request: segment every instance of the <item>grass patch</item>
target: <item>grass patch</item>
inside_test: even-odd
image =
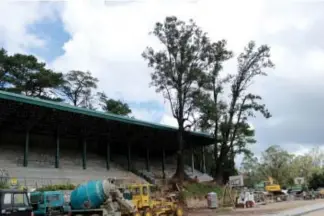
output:
[[[184,199],[192,198],[196,198],[200,199],[205,197],[208,193],[213,192],[217,193],[218,198],[219,197],[222,195],[223,191],[222,187],[216,186],[218,185],[211,184],[193,183],[194,184],[189,184],[184,186],[185,190],[181,192],[181,197]]]

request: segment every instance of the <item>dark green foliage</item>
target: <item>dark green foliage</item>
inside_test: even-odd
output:
[[[7,56],[3,55],[4,50],[1,50],[0,55],[0,62],[2,58],[3,69],[5,73],[1,72],[0,68],[0,75],[2,76],[1,85],[5,90],[30,96],[37,97],[44,99],[55,100],[60,100],[56,96],[55,90],[59,88],[63,83],[63,77],[62,73],[58,73],[46,68],[45,63],[38,62],[37,58],[31,55],[16,54],[12,56]]]
[[[4,89],[5,85],[7,81],[7,76],[8,72],[7,65],[7,61],[8,57],[7,52],[4,48],[0,49],[0,89]]]
[[[324,188],[324,172],[322,171],[318,173],[314,173],[311,177],[309,181],[309,188],[315,189],[320,188]]]
[[[203,130],[212,132],[215,136],[214,153],[216,179],[221,183],[227,180],[228,176],[236,173],[234,161],[236,154],[244,153],[248,153],[247,144],[251,143],[255,143],[254,136],[254,130],[250,129],[248,122],[248,117],[254,117],[257,111],[267,118],[271,116],[264,104],[260,104],[261,97],[248,92],[248,88],[251,84],[255,77],[266,75],[264,69],[273,67],[270,57],[270,48],[264,45],[257,48],[254,42],[250,42],[243,52],[237,57],[238,65],[238,69],[235,74],[221,77],[222,63],[232,57],[232,52],[226,49],[226,41],[222,40],[212,45],[207,53],[209,57],[211,67],[207,70],[203,80],[203,87],[204,91],[200,93],[194,102],[201,114],[199,121],[199,125]],[[226,84],[229,84],[231,92],[229,100],[224,100],[223,93],[223,89]]]
[[[130,116],[128,115],[132,112],[127,103],[125,103],[119,100],[109,99],[103,91],[102,93],[98,93],[99,97],[99,101],[101,102],[101,106],[102,110],[106,111],[106,112],[124,116]]]
[[[170,103],[172,114],[177,120],[179,129],[178,138],[179,145],[178,150],[178,159],[177,168],[175,176],[181,181],[184,179],[183,142],[183,132],[185,129],[185,125],[190,119],[193,114],[194,108],[192,100],[199,90],[201,75],[202,72],[207,65],[207,58],[205,52],[209,45],[209,40],[205,33],[191,20],[187,24],[173,16],[165,18],[164,23],[156,23],[153,33],[164,47],[164,50],[156,51],[149,46],[143,54],[143,56],[148,62],[148,66],[154,69],[151,75],[151,86],[155,87],[157,92],[162,93],[165,98]]]
[[[96,109],[94,105],[97,101],[97,99],[93,93],[93,90],[97,88],[98,79],[93,77],[90,72],[75,71],[71,71],[64,76],[60,73],[47,69],[45,64],[38,61],[36,57],[32,55],[16,54],[9,56],[6,50],[2,48],[0,51],[0,90],[4,90],[28,96],[37,97],[41,99],[50,100],[57,102],[61,102],[65,99],[69,100],[76,106],[91,109]],[[131,113],[131,111],[126,103],[116,100],[106,98],[104,109],[108,108],[111,112],[122,115],[127,115]],[[57,97],[58,94],[62,94],[63,98]]]
[[[64,95],[67,99],[71,101],[74,106],[78,106],[91,109],[94,109],[93,104],[93,99],[92,90],[96,89],[97,85],[98,79],[92,76],[90,72],[87,72],[72,70],[65,75],[65,82],[63,85],[61,90]]]
[[[73,190],[77,187],[75,185],[71,184],[60,184],[58,185],[49,185],[38,188],[37,187],[37,191],[52,191],[67,190]]]

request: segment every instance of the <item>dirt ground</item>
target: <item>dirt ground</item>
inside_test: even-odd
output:
[[[303,201],[305,200],[292,201],[280,202],[276,203],[272,203],[265,205],[258,205],[253,208],[243,209],[234,209],[236,210],[228,209],[221,210],[199,209],[189,209],[187,215],[190,216],[214,216],[216,212],[218,216],[219,215],[226,216],[231,216],[235,215],[236,216],[240,215],[247,216],[254,216],[263,214],[276,213],[286,210],[314,204],[319,203],[324,203],[324,199],[320,199],[316,200],[311,200]]]

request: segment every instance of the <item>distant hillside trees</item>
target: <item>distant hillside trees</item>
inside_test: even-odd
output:
[[[294,185],[294,179],[298,177],[303,177],[306,181],[307,185],[312,188],[324,187],[324,184],[322,180],[324,175],[323,169],[318,161],[323,159],[317,157],[324,154],[319,148],[314,148],[305,154],[303,155],[295,155],[287,152],[287,151],[276,145],[272,145],[264,151],[259,159],[252,154],[244,156],[241,166],[240,172],[245,175],[245,184],[251,187],[255,184],[268,179],[268,177],[271,177],[277,181],[280,185],[288,187]]]

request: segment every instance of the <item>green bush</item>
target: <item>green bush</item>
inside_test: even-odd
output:
[[[193,197],[198,198],[202,198],[206,196],[209,192],[213,192],[217,193],[218,196],[221,196],[223,192],[223,190],[221,187],[214,185],[205,184],[199,183],[195,183],[193,184],[189,184],[185,186],[185,190],[181,192],[180,196],[181,196],[182,199],[193,198]]]
[[[8,189],[9,187],[9,185],[5,182],[0,182],[0,189]]]
[[[73,190],[77,187],[75,185],[71,184],[60,184],[56,185],[47,185],[37,189],[37,191],[51,191],[66,190]]]

